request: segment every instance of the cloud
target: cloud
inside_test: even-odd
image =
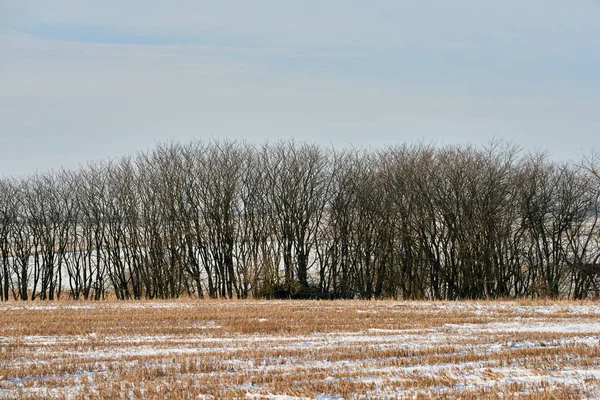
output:
[[[465,45],[483,48],[500,46],[565,51],[573,47],[598,49],[600,6],[597,2],[580,0],[569,3],[543,0],[492,2],[465,0],[446,2],[428,0],[416,2],[389,0],[380,0],[368,3],[351,0],[307,0],[300,2],[277,2],[265,0],[223,0],[218,2],[183,0],[172,2],[158,0],[145,2],[143,7],[137,0],[107,0],[100,2],[87,0],[8,0],[4,7],[7,21],[15,28],[29,29],[36,26],[58,26],[74,29],[101,29],[123,35],[159,37],[202,43],[203,39],[238,41],[260,45],[283,45],[374,46],[387,47]]]
[[[597,115],[599,101],[564,99],[555,100],[536,97],[502,97],[474,96],[452,87],[425,87],[380,83],[350,79],[276,73],[251,60],[237,58],[223,49],[218,57],[201,47],[87,44],[48,41],[22,36],[12,36],[8,50],[9,60],[0,76],[0,131],[12,150],[0,160],[1,172],[13,173],[71,165],[90,159],[126,154],[147,148],[157,141],[224,136],[255,141],[289,137],[341,146],[349,143],[375,145],[423,139],[450,142],[487,142],[493,135],[517,140],[528,147],[542,142],[561,156],[570,157],[588,145],[584,140],[600,128],[600,119]]]
[[[349,143],[372,145],[416,140],[485,143],[492,137],[514,139],[527,148],[548,148],[555,157],[570,158],[589,147],[600,129],[600,74],[598,6],[595,2],[544,2],[494,3],[474,1],[443,2],[402,2],[382,0],[370,4],[349,0],[291,2],[249,1],[198,2],[194,1],[163,2],[111,1],[57,0],[53,2],[26,0],[0,2],[0,48],[3,53],[0,74],[0,138],[12,151],[0,155],[0,174],[28,173],[146,149],[158,141],[225,136],[256,141],[288,137],[341,146]]]

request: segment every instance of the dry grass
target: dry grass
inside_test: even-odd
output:
[[[477,302],[245,301],[188,301],[175,302],[97,303],[58,302],[54,303],[0,303],[0,398],[88,398],[97,399],[130,398],[158,399],[199,398],[231,399],[236,398],[452,398],[475,399],[485,398],[566,399],[600,396],[600,306],[593,303],[553,302]]]

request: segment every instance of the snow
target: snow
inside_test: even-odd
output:
[[[581,333],[583,332],[600,334],[600,322],[565,324],[561,322],[511,322],[510,323],[502,322],[482,324],[446,324],[443,326],[450,329],[463,330],[472,330],[490,332],[539,332],[562,333]]]
[[[573,360],[560,360],[541,369],[527,364],[514,364],[512,355],[522,351],[545,349],[571,349],[575,348],[596,349],[600,346],[600,304],[570,304],[524,305],[512,302],[485,303],[481,302],[460,302],[374,303],[370,306],[358,307],[356,311],[360,318],[372,318],[370,314],[413,309],[420,312],[451,313],[468,316],[480,316],[480,322],[444,322],[423,328],[391,329],[383,327],[299,335],[273,334],[250,334],[228,335],[222,321],[209,319],[188,325],[194,332],[179,334],[144,334],[26,335],[19,338],[20,345],[31,349],[37,357],[59,360],[63,357],[73,357],[84,362],[121,362],[124,366],[135,361],[170,356],[197,356],[206,359],[223,357],[231,371],[243,371],[248,375],[270,372],[294,374],[298,371],[313,371],[320,374],[320,381],[332,387],[347,382],[373,384],[372,398],[426,396],[458,390],[464,392],[486,387],[494,388],[512,384],[584,387],[589,398],[600,397],[600,383],[587,380],[600,380],[600,359],[584,360],[588,363],[580,366]],[[16,304],[0,307],[0,310],[54,310],[61,308],[84,311],[101,305],[59,304]],[[264,391],[259,387],[243,382],[238,388],[245,390],[247,399],[305,399]],[[109,304],[104,307],[123,308],[179,308],[194,307],[193,303],[163,303]],[[430,350],[434,353],[443,346],[447,347],[445,361],[429,361],[423,358],[397,354]],[[441,383],[421,389],[396,387],[389,385],[422,378],[441,379]],[[343,353],[350,348],[365,354],[358,358],[329,359],[317,356],[324,350]],[[22,380],[4,380],[29,394],[42,396],[51,393],[40,388],[28,388]],[[259,360],[244,358],[248,351],[277,355],[275,360],[265,356]],[[247,323],[263,326],[273,318],[252,316]],[[13,344],[16,339],[11,336],[0,336],[0,350]],[[94,372],[79,371],[64,376],[71,378],[85,376],[93,380]],[[343,398],[332,394],[316,393],[311,398],[330,400]],[[503,355],[508,365],[489,361],[486,356]],[[17,359],[12,362],[25,368],[31,360]],[[0,386],[0,398],[15,394]],[[387,356],[370,356],[377,351],[391,351]],[[71,346],[67,356],[56,348]],[[324,303],[321,307],[337,308]],[[468,356],[483,356],[472,360]]]

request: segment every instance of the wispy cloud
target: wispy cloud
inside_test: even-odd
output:
[[[192,1],[164,2],[110,1],[101,2],[9,0],[0,4],[0,47],[4,57],[0,69],[0,138],[16,150],[0,159],[0,174],[55,167],[144,149],[158,141],[222,135],[253,140],[286,137],[343,145],[351,142],[375,145],[420,139],[450,142],[486,142],[493,136],[520,141],[524,146],[548,148],[557,157],[569,158],[590,147],[600,129],[600,66],[598,5],[594,2],[527,2],[491,3],[472,0],[448,3],[380,1],[367,5],[363,2],[338,0],[297,2],[247,1],[200,2]]]

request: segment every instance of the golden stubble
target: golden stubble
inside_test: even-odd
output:
[[[513,398],[550,399],[594,397],[600,395],[600,332],[593,331],[600,323],[600,306],[592,302],[505,301],[491,302],[301,301],[240,301],[180,300],[176,301],[102,302],[0,303],[0,398],[38,398],[103,399],[126,398],[154,399],[203,398],[227,399],[244,398],[268,398],[274,394],[309,399],[328,394],[332,398]],[[552,329],[570,326],[574,329]]]

